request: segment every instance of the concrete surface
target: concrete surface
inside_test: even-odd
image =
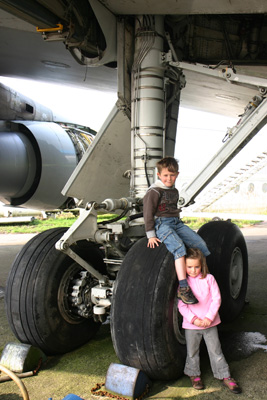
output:
[[[266,344],[267,330],[267,304],[267,221],[251,227],[241,229],[245,237],[248,249],[249,259],[249,281],[247,295],[248,301],[237,321],[220,327],[220,334],[223,351],[228,362],[233,376],[239,383],[243,391],[238,398],[243,399],[263,400],[267,398],[267,348]],[[25,379],[24,382],[29,391],[30,400],[47,400],[51,397],[55,400],[61,400],[71,392],[86,400],[91,398],[91,388],[98,382],[104,381],[108,366],[110,362],[118,362],[114,352],[107,327],[104,327],[93,343],[85,346],[79,350],[60,357],[54,357],[50,360],[47,368],[34,377]],[[205,390],[199,391],[192,389],[188,378],[184,377],[172,382],[154,382],[151,390],[146,398],[159,400],[172,399],[229,400],[234,394],[229,393],[228,389],[224,388],[219,381],[213,378],[210,368],[206,349],[202,348],[201,357],[202,376],[205,386]],[[5,344],[16,340],[9,328],[5,315],[3,293],[10,266],[16,255],[26,241],[34,235],[8,235],[0,235],[0,289],[2,289],[2,297],[0,292],[0,352]],[[22,397],[18,395],[19,391],[13,382],[0,383],[0,400],[17,400]],[[67,374],[63,379],[62,375],[63,371]],[[90,368],[87,363],[90,357]]]

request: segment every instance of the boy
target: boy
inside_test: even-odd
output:
[[[196,304],[198,301],[193,294],[187,282],[186,275],[186,267],[185,263],[186,247],[190,247],[199,248],[206,257],[210,253],[204,241],[201,237],[182,222],[179,217],[179,209],[177,208],[179,197],[178,191],[175,187],[175,182],[179,173],[179,169],[178,162],[172,157],[165,157],[157,163],[157,171],[158,180],[150,186],[143,199],[143,211],[146,233],[148,240],[148,247],[153,248],[163,242],[167,248],[174,256],[176,273],[179,281],[178,298],[182,300],[185,304]]]

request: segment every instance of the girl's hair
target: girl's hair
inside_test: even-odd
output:
[[[169,172],[178,172],[179,170],[179,165],[176,159],[172,157],[168,156],[164,158],[157,162],[157,164],[156,164],[158,172],[161,173],[161,172],[163,168],[167,168]]]
[[[197,248],[189,248],[188,250],[187,248],[187,253],[185,257],[189,259],[200,259],[201,269],[202,278],[205,278],[209,272],[208,267],[206,262],[206,258],[202,252]]]

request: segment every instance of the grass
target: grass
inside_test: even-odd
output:
[[[201,218],[189,217],[186,217],[182,218],[183,222],[191,228],[191,229],[196,230],[206,223],[207,223],[213,220],[210,218]],[[243,227],[255,225],[257,223],[259,223],[259,221],[253,220],[246,220],[232,219],[231,222],[232,222],[238,226],[239,228],[243,228]]]
[[[0,225],[0,233],[38,233],[42,232],[51,228],[64,227],[69,227],[75,222],[77,218],[71,213],[61,213],[49,218],[45,220],[39,219],[35,219],[28,223],[19,223],[15,224],[9,223]],[[193,230],[197,230],[204,224],[212,220],[209,218],[203,218],[185,217],[181,220]],[[241,228],[246,226],[254,225],[260,221],[248,220],[233,220],[231,221]],[[98,216],[98,222],[105,220],[114,218],[115,215],[109,214]]]

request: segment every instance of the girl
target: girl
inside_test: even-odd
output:
[[[218,285],[214,277],[209,273],[205,257],[199,249],[191,248],[187,250],[186,261],[186,271],[188,278],[188,282],[194,294],[198,300],[198,303],[192,305],[186,304],[179,300],[178,304],[178,308],[183,317],[183,327],[185,330],[185,335],[187,347],[187,355],[184,373],[190,377],[192,384],[194,388],[200,390],[204,388],[200,375],[200,367],[199,350],[202,337],[204,338],[208,351],[212,370],[214,377],[222,381],[223,383],[231,392],[236,394],[241,393],[241,389],[235,381],[230,375],[229,367],[222,352],[218,334],[217,325],[221,322],[218,312],[221,302],[221,297]]]

